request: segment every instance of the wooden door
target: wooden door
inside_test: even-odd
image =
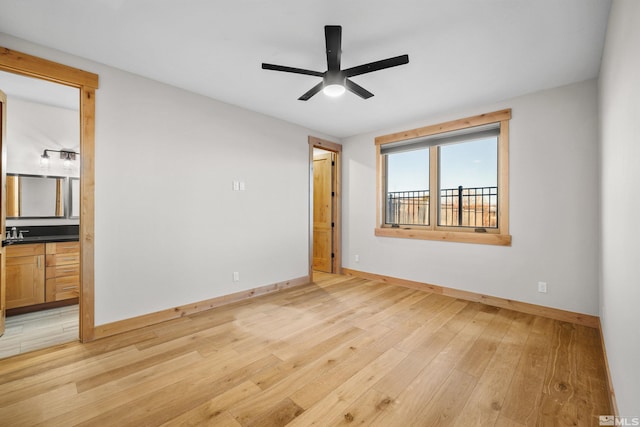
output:
[[[30,256],[9,257],[6,259],[5,274],[6,280],[10,285],[6,287],[6,308],[8,309],[33,305],[45,302],[45,284],[44,255],[32,255]]]
[[[313,167],[313,269],[319,271],[332,273],[333,259],[332,261],[333,245],[333,207],[334,185],[334,153],[314,155]]]
[[[6,213],[6,196],[5,192],[6,184],[6,147],[4,143],[6,136],[6,95],[0,90],[0,154],[1,158],[0,165],[0,241],[4,241],[6,233],[5,227]],[[0,245],[0,336],[4,334],[5,328],[6,281],[5,260],[5,249],[3,245]]]

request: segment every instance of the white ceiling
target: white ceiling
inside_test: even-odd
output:
[[[452,109],[489,103],[531,92],[598,77],[610,0],[395,0],[123,0],[0,0],[0,32],[93,60],[338,137],[343,137],[388,127]],[[319,93],[306,103],[296,99],[320,80],[315,77],[261,70],[262,61],[325,72],[324,25],[343,25],[342,68],[346,68],[407,53],[410,64],[352,78],[376,96],[366,101],[350,93],[336,100]]]

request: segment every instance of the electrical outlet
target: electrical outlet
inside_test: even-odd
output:
[[[358,263],[360,260],[360,258],[358,254],[356,254],[354,258],[356,263]]]
[[[239,184],[239,191],[245,191],[245,183],[244,181],[240,181]]]
[[[538,282],[538,292],[543,293],[547,293],[547,283],[545,282]]]
[[[240,182],[234,180],[232,183],[232,187],[233,191],[239,191],[240,189]]]
[[[233,281],[236,282],[240,281],[240,279],[239,272],[233,272]]]

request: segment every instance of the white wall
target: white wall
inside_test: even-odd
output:
[[[308,134],[326,137],[306,129],[121,71],[12,38],[0,35],[0,45],[61,62],[100,74],[100,87],[96,93],[95,316],[97,325],[308,275]],[[232,191],[232,180],[245,181],[246,191]],[[240,282],[232,282],[233,271],[240,272]]]
[[[68,170],[64,168],[58,153],[49,153],[51,157],[50,165],[43,167],[40,163],[40,157],[45,149],[59,150],[70,149],[79,152],[79,136],[80,128],[78,111],[47,105],[8,96],[7,103],[8,107],[7,120],[7,173],[14,173],[44,175],[67,176],[79,177],[79,160],[72,162],[72,167]]]
[[[70,169],[64,169],[62,160],[54,153],[50,153],[51,159],[48,166],[43,167],[40,162],[40,157],[45,149],[59,150],[68,148],[79,153],[79,135],[80,129],[79,112],[73,110],[34,102],[7,95],[7,132],[6,136],[7,156],[7,173],[58,176],[79,177],[79,171],[80,159],[73,162]],[[59,225],[78,224],[78,219],[57,218],[53,219],[23,219],[7,219],[7,226],[44,225]],[[0,88],[6,90],[9,88]]]
[[[638,324],[638,309],[640,302],[640,281],[639,277],[640,251],[638,244],[640,240],[640,197],[637,193],[637,188],[640,183],[640,57],[640,2],[633,0],[615,0],[611,9],[600,79],[601,151],[602,218],[601,222],[602,242],[601,310],[600,314],[611,373],[620,414],[626,416],[640,416],[640,331]]]
[[[349,138],[343,141],[344,158],[343,185],[344,228],[343,267],[475,292],[593,315],[597,314],[598,238],[597,88],[595,79],[568,86],[536,93],[503,102],[426,118],[422,121]],[[510,131],[510,232],[514,239],[511,247],[379,237],[374,236],[376,200],[375,136],[498,110],[512,107]],[[537,293],[537,281],[548,282],[548,294]],[[360,255],[359,264],[353,260],[356,254]]]

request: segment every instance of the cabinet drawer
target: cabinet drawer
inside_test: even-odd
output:
[[[21,244],[11,245],[6,247],[6,258],[17,257],[30,256],[39,255],[43,255],[45,250],[45,245],[42,243],[38,244]]]
[[[66,254],[46,254],[46,264],[48,267],[72,264],[79,264],[80,258],[79,253],[70,253]]]
[[[80,246],[79,242],[75,241],[76,242],[54,242],[46,244],[46,254],[59,254],[76,253],[80,253]]]
[[[79,297],[79,290],[80,280],[79,276],[70,276],[66,277],[60,277],[48,279],[46,281],[46,300],[47,302]]]
[[[80,272],[80,268],[79,264],[67,264],[69,265],[48,266],[46,269],[46,277],[47,279],[59,277],[74,276],[79,276]]]

